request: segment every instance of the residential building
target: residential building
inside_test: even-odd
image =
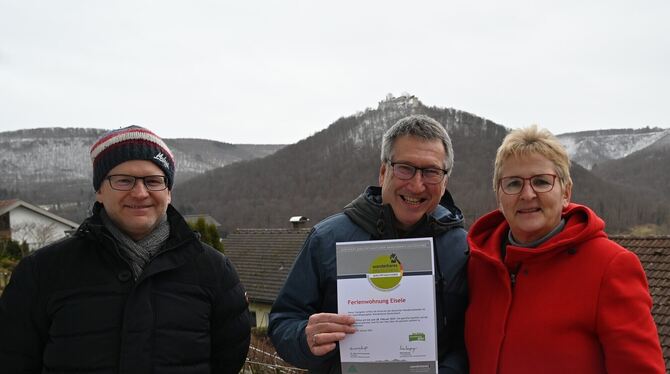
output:
[[[58,216],[44,209],[19,199],[14,199],[10,200],[0,200],[0,239],[11,239],[21,243],[25,241],[28,245],[30,250],[32,251],[66,236],[78,227],[78,224],[67,219]]]
[[[223,241],[226,255],[230,258],[236,268],[242,282],[245,286],[250,303],[250,311],[252,315],[252,326],[261,327],[267,327],[269,311],[287,276],[296,256],[310,231],[309,227],[296,229],[239,229],[228,235]]]

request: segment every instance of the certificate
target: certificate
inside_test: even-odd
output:
[[[413,239],[387,240],[336,243],[338,304],[338,313],[352,315],[356,320],[354,327],[358,330],[339,342],[342,373],[437,373],[437,347],[435,305],[435,288],[433,268],[433,238],[417,238]]]

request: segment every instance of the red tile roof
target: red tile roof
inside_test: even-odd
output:
[[[610,238],[626,248],[637,254],[645,270],[648,279],[650,292],[653,299],[652,313],[657,325],[660,340],[666,362],[666,366],[670,371],[670,236],[632,237],[634,236],[610,236]]]

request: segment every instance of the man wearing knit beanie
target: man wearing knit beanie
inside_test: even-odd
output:
[[[96,202],[91,216],[85,220],[73,236],[43,248],[20,262],[0,300],[0,331],[13,339],[0,339],[0,361],[5,372],[17,372],[164,373],[238,373],[244,362],[249,345],[250,327],[245,293],[234,267],[226,257],[201,241],[189,228],[181,215],[170,203],[175,174],[175,158],[165,142],[150,130],[135,125],[106,133],[92,145],[90,152],[93,168],[93,186],[96,192]]]

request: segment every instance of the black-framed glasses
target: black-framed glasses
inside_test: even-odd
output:
[[[408,180],[413,178],[417,171],[420,171],[423,181],[428,184],[436,184],[442,182],[448,171],[443,169],[430,167],[431,168],[420,168],[407,164],[401,163],[389,162],[393,171],[393,175],[402,180]]]
[[[527,178],[516,176],[504,177],[500,179],[499,184],[500,189],[506,194],[511,195],[516,195],[521,193],[527,180],[529,184],[533,191],[537,193],[545,193],[551,191],[554,187],[557,176],[553,174],[538,174]]]
[[[141,177],[118,174],[116,175],[110,175],[105,178],[109,181],[111,189],[122,191],[129,191],[133,189],[138,179],[142,180],[143,183],[147,190],[152,191],[161,191],[167,189],[167,180],[165,176],[161,175],[152,175]]]

